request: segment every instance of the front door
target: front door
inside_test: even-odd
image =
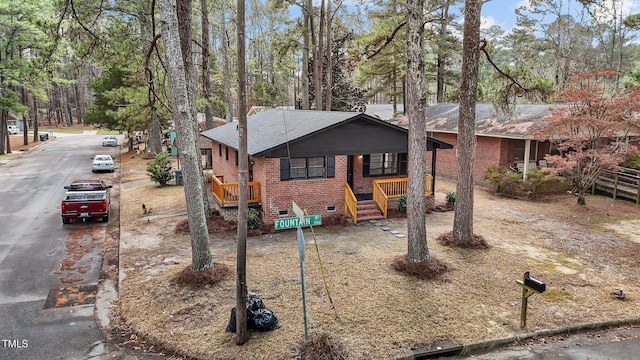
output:
[[[347,182],[351,189],[353,190],[354,186],[354,160],[355,155],[348,155],[347,158]]]

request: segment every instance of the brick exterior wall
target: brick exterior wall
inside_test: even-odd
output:
[[[212,142],[212,169],[213,175],[223,175],[226,183],[233,183],[238,182],[238,168],[236,163],[237,151],[222,144],[222,154],[220,157],[219,146],[218,142]],[[225,158],[228,150],[228,160]]]
[[[326,216],[344,213],[344,185],[347,181],[347,155],[335,156],[335,177],[331,178],[280,181],[280,158],[253,158],[253,181],[260,183],[261,191],[261,214],[263,223],[269,224],[278,218],[295,216],[292,207],[292,201],[296,202],[302,209],[306,209],[309,214]],[[222,144],[220,155],[220,147],[218,143],[212,141],[212,174],[224,176],[224,183],[233,183],[238,182],[238,168],[236,164],[237,151]],[[372,182],[377,179],[384,179],[406,177],[406,175],[400,175],[376,177],[363,177],[363,158],[354,155],[354,193],[372,193]],[[237,220],[237,208],[222,208],[217,203],[213,204],[225,219]],[[454,150],[446,150],[438,153],[438,169],[446,160],[441,159],[447,153],[454,154]],[[455,175],[455,156],[453,155],[453,171]],[[432,204],[434,200],[431,195],[427,200]],[[396,203],[388,206],[397,207]],[[429,158],[427,168],[431,165]],[[283,210],[288,213],[282,215]],[[333,207],[334,211],[327,208]]]
[[[280,181],[280,158],[254,158],[254,181],[259,181],[261,185],[262,218],[264,223],[271,223],[276,219],[282,217],[294,217],[292,206],[292,201],[312,215],[319,214],[323,216],[328,216],[334,214],[343,214],[344,208],[344,185],[346,181],[347,156],[335,156],[335,178],[291,180]],[[335,210],[327,210],[331,206]],[[288,213],[281,215],[284,210]]]
[[[476,184],[483,185],[490,185],[484,180],[485,169],[488,167],[498,165],[508,166],[513,157],[512,152],[514,145],[510,139],[481,136],[476,136],[476,150],[474,164],[474,180]],[[456,154],[458,146],[456,134],[451,134],[439,133],[434,135],[435,138],[453,145],[454,149],[445,150],[441,150],[437,152],[436,176],[455,181],[457,173],[457,161]],[[431,160],[431,153],[428,153],[428,163],[430,168]]]
[[[363,176],[363,158],[360,156],[354,156],[354,179],[353,189],[352,189],[355,194],[363,194],[372,193],[373,189],[373,181],[376,180],[399,178],[403,178],[407,176],[407,175],[380,176],[366,177]],[[346,174],[343,181],[346,183]]]

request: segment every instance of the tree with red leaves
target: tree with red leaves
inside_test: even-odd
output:
[[[578,204],[585,205],[585,197],[595,181],[600,171],[604,169],[615,170],[625,157],[637,153],[637,148],[628,142],[630,135],[639,134],[640,114],[640,88],[631,88],[623,93],[606,89],[607,79],[616,76],[616,72],[609,70],[600,70],[587,73],[579,73],[573,76],[570,85],[559,93],[558,100],[562,105],[551,108],[550,113],[545,119],[545,124],[533,133],[538,140],[549,140],[557,145],[558,155],[548,155],[544,158],[551,164],[550,172],[565,177],[571,186],[573,192],[578,198]]]

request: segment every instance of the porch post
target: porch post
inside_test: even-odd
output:
[[[435,186],[436,166],[436,147],[434,146],[433,150],[431,166],[432,183],[431,185],[432,193],[435,194]]]
[[[530,154],[530,150],[531,140],[526,138],[525,143],[524,155],[523,174],[523,181],[527,181],[527,173],[529,169]]]

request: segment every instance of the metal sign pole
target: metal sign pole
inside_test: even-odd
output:
[[[298,226],[297,231],[297,235],[299,252],[300,264],[301,286],[302,298],[303,312],[304,326],[305,344],[309,343],[308,342],[307,317],[305,295],[305,286],[303,264],[305,255],[304,250],[304,238],[302,228]]]

